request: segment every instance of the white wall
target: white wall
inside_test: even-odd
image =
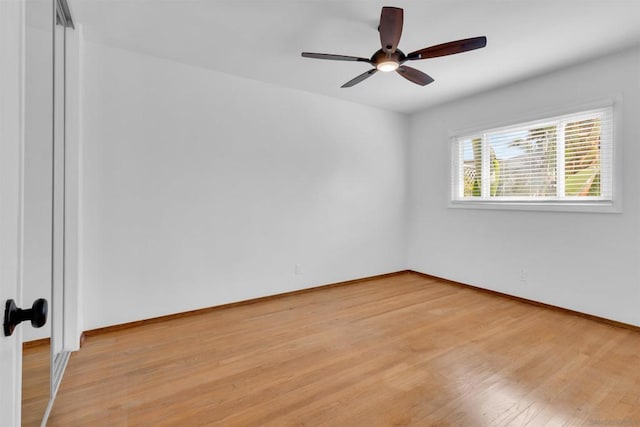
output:
[[[409,181],[410,218],[408,245],[409,269],[640,326],[640,201],[638,187],[640,179],[640,51],[636,49],[607,57],[424,111],[411,117]],[[455,131],[523,119],[529,114],[569,107],[616,96],[622,97],[615,111],[620,114],[621,127],[616,129],[616,149],[622,160],[622,180],[617,188],[622,202],[622,213],[618,214],[448,209],[450,169],[450,134]],[[521,269],[527,270],[527,283],[521,283]]]
[[[307,93],[295,91],[87,42],[84,48],[82,114],[83,164],[82,225],[84,308],[85,330],[314,286],[405,269],[405,211],[407,118],[400,115]],[[294,264],[300,264],[302,275],[294,275]]]
[[[640,50],[627,51],[421,112],[408,117],[91,43],[85,44],[83,61],[82,231],[84,330],[408,268],[446,278],[640,326],[640,198],[636,188],[640,112]],[[622,172],[618,188],[623,213],[583,213],[448,209],[450,132],[517,120],[547,110],[557,110],[614,97],[622,126],[616,129]],[[302,275],[294,275],[294,264],[301,265]],[[527,283],[520,281],[522,268],[527,271]]]

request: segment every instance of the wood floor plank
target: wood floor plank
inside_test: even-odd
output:
[[[297,294],[116,331],[87,338],[82,350],[72,355],[48,425],[53,426],[245,426],[332,425],[343,426],[442,425],[463,426],[640,425],[640,332],[454,285],[437,279],[410,273]],[[25,385],[25,396],[33,406],[37,400]],[[37,346],[24,361],[36,360]]]

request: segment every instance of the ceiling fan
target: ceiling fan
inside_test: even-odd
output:
[[[416,84],[424,86],[435,80],[420,70],[403,65],[406,61],[410,61],[437,57],[460,53],[485,47],[487,38],[483,36],[459,40],[432,46],[412,52],[406,55],[397,48],[401,36],[403,25],[403,9],[394,7],[383,7],[378,28],[382,48],[374,53],[370,59],[351,56],[306,52],[302,52],[303,57],[332,60],[366,62],[375,67],[358,76],[341,86],[342,88],[351,87],[361,82],[379,71],[386,72],[395,71],[406,79]]]

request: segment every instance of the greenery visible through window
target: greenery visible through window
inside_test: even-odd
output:
[[[612,155],[611,108],[607,108],[547,119],[478,133],[467,136],[455,138],[454,155],[454,201],[572,201],[611,200],[611,165]]]

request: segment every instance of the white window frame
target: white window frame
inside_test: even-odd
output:
[[[619,150],[616,131],[619,127],[620,114],[619,109],[619,100],[608,100],[587,104],[576,108],[533,115],[526,119],[511,120],[507,123],[490,126],[480,126],[462,131],[450,132],[451,157],[450,166],[450,186],[448,208],[517,210],[618,213],[622,212],[619,187],[621,170]],[[572,121],[602,111],[604,118],[610,119],[611,131],[603,135],[602,158],[609,160],[601,163],[601,175],[609,174],[609,178],[602,181],[604,197],[583,197],[579,199],[572,197],[557,197],[540,199],[511,197],[461,197],[460,192],[464,171],[460,166],[463,161],[459,140],[480,137],[491,133],[515,129],[519,127],[528,128],[555,121]],[[482,187],[490,186],[488,156],[482,155]],[[564,133],[558,132],[558,145],[563,144]],[[557,174],[564,173],[564,161],[562,165],[558,164]],[[483,138],[482,153],[486,152],[487,138]],[[488,188],[482,188],[483,196],[489,193]],[[561,158],[564,154],[564,150],[558,150]],[[559,194],[564,194],[560,183]]]

